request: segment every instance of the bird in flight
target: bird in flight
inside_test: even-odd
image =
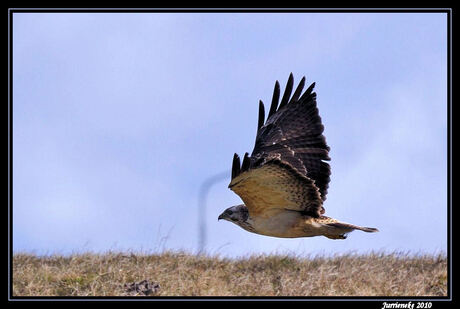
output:
[[[218,218],[229,221],[250,232],[269,236],[287,238],[323,236],[333,239],[345,239],[348,232],[356,230],[371,232],[378,232],[376,228],[363,227],[339,221],[324,215],[325,211],[323,204],[325,200],[330,179],[329,151],[330,149],[322,133],[324,129],[316,105],[316,94],[313,90],[315,83],[311,84],[302,95],[306,77],[302,78],[292,97],[294,79],[291,72],[281,102],[279,81],[276,81],[271,104],[266,120],[264,103],[260,100],[256,140],[252,154],[245,153],[241,163],[240,157],[235,153],[233,159],[230,187],[245,203],[227,208]]]

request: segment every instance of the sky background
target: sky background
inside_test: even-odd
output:
[[[357,253],[376,251],[423,253],[438,253],[447,251],[447,48],[447,15],[443,13],[365,13],[262,13],[246,14],[224,13],[138,14],[116,13],[13,13],[13,251],[45,254],[116,250],[151,252],[174,249],[197,253],[199,241],[198,196],[201,184],[212,176],[228,171],[228,177],[214,184],[207,195],[207,207],[202,219],[206,224],[206,253],[231,257],[276,253],[303,255]],[[241,203],[240,198],[227,188],[233,154],[251,152],[254,145],[259,99],[269,104],[275,81],[279,80],[283,92],[290,72],[294,73],[295,85],[305,75],[309,84],[315,81],[318,105],[330,150],[332,174],[325,208],[327,215],[351,223],[379,228],[380,233],[370,234],[355,231],[345,240],[331,240],[324,237],[280,239],[250,233],[227,221],[217,221],[218,215],[227,207]]]

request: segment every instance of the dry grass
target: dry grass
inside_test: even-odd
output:
[[[160,254],[109,253],[102,254],[81,254],[64,257],[59,255],[40,257],[29,254],[14,254],[13,259],[13,296],[113,296],[134,295],[123,285],[146,280],[159,284],[159,289],[153,294],[160,296],[447,296],[447,258],[442,255],[431,255],[411,256],[407,254],[385,254],[373,253],[364,255],[349,254],[344,256],[303,258],[286,255],[262,255],[236,259],[194,255],[178,252],[167,252]]]

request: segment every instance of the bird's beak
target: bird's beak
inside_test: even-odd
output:
[[[222,219],[224,219],[224,214],[221,214],[220,216],[219,214],[218,221]]]

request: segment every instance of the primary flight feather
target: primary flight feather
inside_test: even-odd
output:
[[[332,239],[346,239],[346,234],[354,230],[361,230],[367,232],[377,232],[375,228],[363,227],[339,221],[324,215],[325,211],[323,205],[326,198],[330,177],[329,148],[323,135],[324,128],[316,104],[316,94],[313,90],[315,83],[311,84],[302,95],[305,82],[304,76],[291,97],[294,79],[291,72],[280,102],[280,87],[278,81],[276,81],[270,108],[265,120],[265,105],[259,100],[259,113],[256,139],[254,148],[250,156],[246,152],[242,160],[234,153],[230,187],[245,203],[227,209],[217,218],[230,221],[251,232],[274,237],[308,237],[322,235]]]

